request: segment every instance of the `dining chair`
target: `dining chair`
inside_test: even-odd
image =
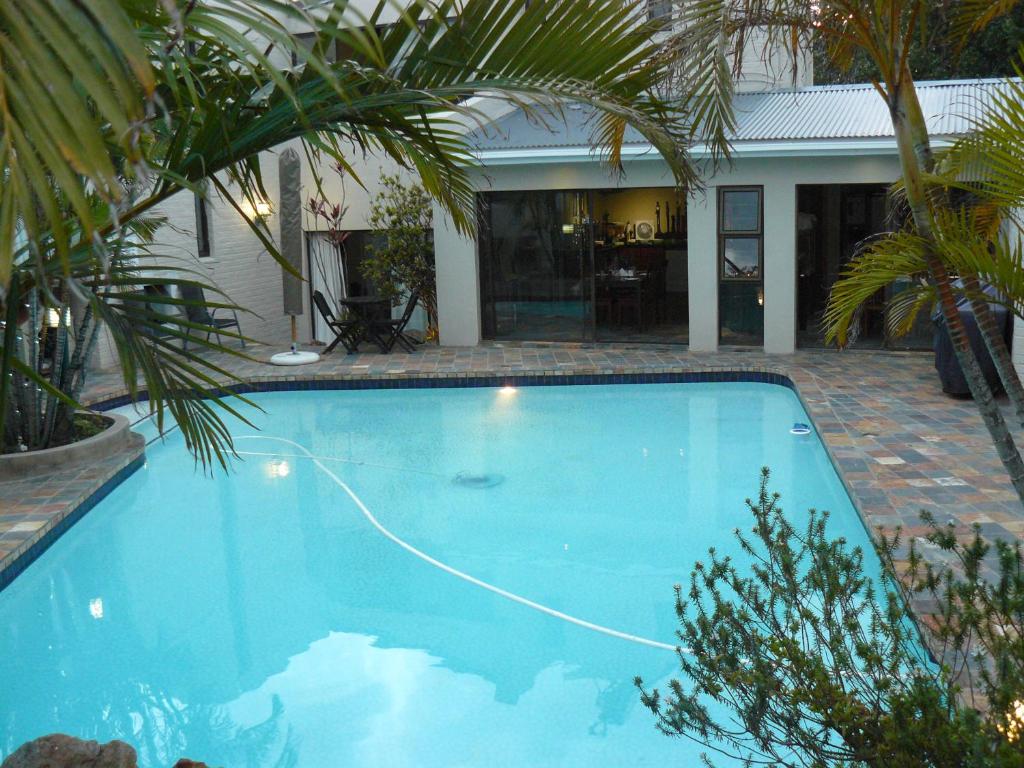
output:
[[[241,347],[245,348],[245,339],[241,337],[241,330],[237,313],[234,309],[230,310],[232,317],[217,318],[216,313],[219,308],[214,308],[212,312],[208,308],[202,286],[194,283],[182,283],[180,286],[181,298],[189,303],[185,304],[186,317],[190,323],[206,326],[206,339],[209,340],[211,334],[216,335],[218,344],[222,343],[220,331],[235,328],[238,334]],[[187,328],[183,347],[187,351],[189,338],[193,330],[201,333],[203,329]]]
[[[313,291],[313,301],[326,324],[335,337],[333,341],[325,348],[324,354],[328,354],[341,342],[349,355],[357,352],[359,340],[359,325],[356,321],[340,320],[335,316],[323,294],[318,290]]]
[[[386,352],[390,352],[397,343],[410,353],[415,351],[416,340],[410,337],[404,332],[418,303],[419,295],[418,291],[413,291],[410,295],[403,313],[400,318],[384,320],[371,320],[370,325],[370,330],[378,342]]]

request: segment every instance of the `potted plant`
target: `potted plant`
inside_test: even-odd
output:
[[[437,292],[432,230],[432,200],[423,187],[416,183],[403,182],[398,176],[384,175],[382,179],[382,191],[372,200],[369,222],[375,234],[374,242],[367,246],[369,256],[363,263],[361,269],[363,276],[372,282],[380,296],[390,299],[393,305],[401,304],[412,292],[417,292],[427,317],[426,340],[434,340],[438,337],[437,316]]]

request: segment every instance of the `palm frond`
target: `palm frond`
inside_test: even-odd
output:
[[[225,467],[233,449],[232,436],[218,413],[223,412],[249,424],[242,407],[259,407],[231,388],[241,382],[237,376],[200,351],[227,352],[243,358],[249,357],[240,351],[205,339],[210,326],[191,321],[179,311],[197,302],[159,293],[144,293],[133,289],[143,284],[177,288],[192,285],[217,294],[217,289],[205,282],[174,276],[150,275],[132,263],[124,266],[123,273],[116,264],[113,270],[121,279],[105,280],[89,293],[90,306],[107,330],[117,351],[122,375],[134,399],[144,388],[159,431],[165,432],[167,413],[181,429],[187,447],[204,467],[216,462]],[[240,309],[230,302],[204,302],[206,308]],[[220,334],[230,339],[243,339],[243,335],[220,330]],[[167,266],[154,262],[155,271],[165,272]]]
[[[993,90],[991,101],[983,105],[980,116],[975,119],[972,132],[956,142],[944,158],[944,162],[966,188],[981,198],[988,200],[1005,209],[1024,206],[1024,82],[1018,79],[1009,79]],[[1018,78],[1024,77],[1024,72],[1017,66]],[[1017,53],[1018,57],[1024,56],[1023,49]]]
[[[913,279],[928,273],[924,255],[925,241],[917,235],[907,232],[897,232],[880,237],[864,245],[861,251],[854,256],[832,288],[823,318],[823,326],[827,342],[845,346],[848,342],[853,324],[862,306],[897,280],[909,277]],[[906,318],[905,309],[909,309],[898,304],[895,318]],[[900,301],[911,301],[909,297]],[[898,319],[895,324],[899,327]]]
[[[928,0],[896,0],[884,3],[849,0],[685,0],[676,3],[676,31],[666,37],[662,50],[669,72],[668,88],[686,125],[688,140],[703,142],[715,164],[730,157],[730,135],[736,124],[732,103],[735,90],[735,77],[757,62],[770,70],[783,62],[789,67],[789,75],[795,79],[812,39],[822,39],[829,58],[842,67],[850,63],[855,51],[866,51],[878,67],[878,83],[893,83],[897,78],[900,50],[910,48],[904,42],[918,30]]]
[[[4,193],[0,196],[0,296],[8,286],[19,236],[35,241],[48,236],[58,256],[67,256],[73,234],[66,221],[70,213],[80,225],[81,236],[91,239],[96,224],[89,196],[96,195],[115,207],[124,200],[124,179],[135,178],[144,162],[143,128],[156,84],[146,49],[136,34],[134,21],[120,4],[106,4],[102,8],[57,0],[27,0],[16,3],[4,3],[0,9],[0,154],[2,160]]]
[[[160,420],[167,409],[202,463],[223,462],[232,445],[216,407],[233,412],[227,374],[197,353],[180,350],[180,341],[200,327],[184,318],[155,317],[154,308],[174,309],[178,299],[151,297],[141,302],[131,296],[141,284],[172,286],[194,278],[175,270],[164,276],[145,258],[123,259],[118,245],[135,223],[175,193],[213,189],[238,210],[265,196],[259,155],[288,141],[301,140],[307,150],[351,170],[353,153],[374,152],[413,169],[464,232],[474,227],[473,150],[466,133],[487,121],[479,97],[502,98],[541,120],[556,120],[564,104],[581,103],[593,109],[592,140],[610,166],[619,166],[625,125],[632,125],[662,154],[682,185],[697,180],[684,152],[691,134],[677,105],[659,95],[667,69],[640,5],[627,0],[597,0],[585,3],[537,0],[526,8],[483,0],[411,0],[405,8],[384,0],[362,17],[347,0],[330,0],[310,10],[290,0],[235,0],[230,3],[198,3],[182,0],[153,3],[114,2],[99,11],[63,0],[26,0],[0,8],[0,149],[4,169],[0,187],[0,296],[8,316],[30,294],[59,307],[72,292],[89,305],[89,322],[61,331],[61,354],[85,355],[98,322],[106,326],[120,355],[121,373],[133,393],[145,385]],[[244,217],[269,253],[282,260],[260,222]],[[11,370],[14,349],[5,343],[0,379]],[[377,26],[388,9],[398,11],[396,24]],[[0,409],[7,413],[11,398],[0,386]],[[219,349],[219,345],[196,340],[197,349]],[[296,32],[313,33],[311,49]]]
[[[884,319],[887,338],[893,339],[903,337],[912,331],[921,312],[934,306],[938,295],[934,287],[921,277],[893,295],[885,304]]]
[[[920,311],[934,304],[938,294],[926,279],[925,240],[911,232],[896,232],[870,242],[853,258],[833,287],[824,318],[827,341],[845,345],[860,308],[876,295],[898,281],[909,281],[909,287],[891,297],[886,304],[886,329],[891,336],[897,337],[910,332]],[[1015,315],[1024,318],[1024,246],[1015,228],[992,231],[990,211],[986,207],[938,211],[933,228],[934,244],[951,275],[972,275],[993,290],[991,294],[975,295],[958,283],[953,286],[959,295],[1005,306]]]
[[[936,219],[936,239],[943,259],[955,274],[976,276],[982,284],[991,287],[995,293],[989,296],[968,298],[982,298],[991,303],[1005,305],[1015,316],[1024,317],[1024,251],[1018,226],[1010,221],[1004,228],[994,232],[986,226],[988,213],[969,210],[945,212]]]
[[[967,41],[971,35],[980,31],[999,18],[1009,13],[1020,4],[1020,0],[961,0],[951,6],[952,12],[950,22],[951,33],[963,42]]]
[[[663,154],[681,182],[695,178],[679,151],[685,135],[667,104],[655,95],[665,70],[658,64],[641,8],[620,0],[606,0],[588,5],[542,0],[521,13],[485,0],[474,0],[460,5],[457,24],[449,19],[450,4],[412,3],[398,23],[380,32],[370,24],[339,28],[317,21],[311,26],[318,36],[312,52],[293,50],[298,66],[284,75],[288,88],[273,84],[258,103],[231,97],[243,75],[223,72],[212,82],[226,84],[221,93],[206,84],[201,100],[188,100],[196,122],[207,126],[228,120],[233,127],[230,138],[210,130],[195,132],[190,141],[175,141],[178,162],[166,162],[186,178],[231,168],[239,179],[251,179],[255,154],[290,139],[318,137],[318,147],[342,165],[348,162],[342,146],[388,155],[402,165],[423,171],[425,187],[450,211],[461,229],[472,228],[473,192],[466,169],[476,164],[465,133],[487,119],[473,98],[482,95],[501,97],[536,114],[555,113],[567,102],[588,104],[597,111],[592,139],[610,163],[617,164],[624,125],[631,124]],[[224,57],[223,43],[219,34],[196,33],[197,54],[215,71]],[[331,42],[346,55],[324,70],[314,53],[330,50]],[[586,56],[564,57],[567,44],[588,52]],[[203,112],[212,106],[225,116],[214,122]],[[382,2],[371,18],[390,3]]]

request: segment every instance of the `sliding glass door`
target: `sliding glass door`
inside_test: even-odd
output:
[[[479,193],[479,238],[480,288],[483,338],[497,340],[588,342],[593,341],[679,343],[688,342],[688,266],[685,197],[674,188],[654,187],[558,191],[551,190]]]
[[[483,192],[479,197],[481,209],[480,255],[483,334],[485,338],[551,341],[584,341],[592,339],[593,237],[589,193],[576,191]]]

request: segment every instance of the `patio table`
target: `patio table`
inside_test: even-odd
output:
[[[338,303],[343,307],[349,310],[350,318],[359,325],[356,340],[357,345],[365,340],[372,341],[383,354],[388,352],[385,344],[372,330],[372,321],[379,315],[390,315],[391,303],[389,299],[376,296],[356,296],[339,298]]]
[[[595,275],[596,289],[610,291],[613,295],[617,292],[628,293],[633,293],[636,308],[634,320],[638,330],[644,330],[646,325],[645,318],[647,306],[646,305],[649,282],[649,274],[642,272],[629,275],[621,275],[614,273],[599,273]]]

